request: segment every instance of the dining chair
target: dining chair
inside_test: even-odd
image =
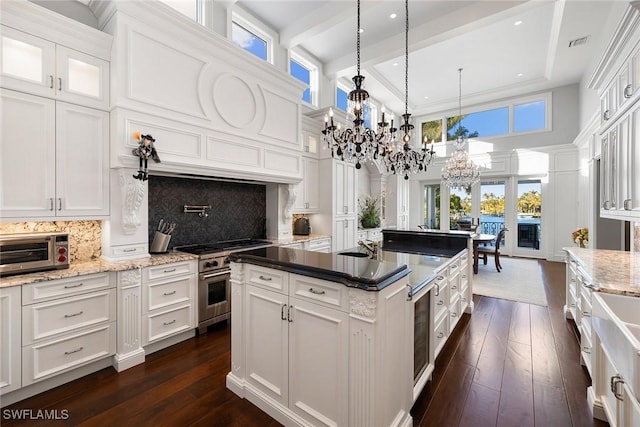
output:
[[[493,244],[489,245],[478,245],[478,257],[482,257],[484,265],[487,265],[488,255],[494,254],[495,265],[498,272],[502,271],[502,267],[500,263],[500,246],[503,239],[505,232],[509,230],[506,228],[502,228],[499,232]]]

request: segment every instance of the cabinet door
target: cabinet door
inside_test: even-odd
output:
[[[105,112],[75,105],[58,102],[56,106],[56,178],[57,182],[56,201],[57,216],[88,216],[109,215],[109,185],[108,150],[109,114]]]
[[[632,427],[640,427],[640,404],[627,385],[624,383],[618,386],[622,395],[622,402],[621,425]]]
[[[348,397],[348,317],[347,313],[325,307],[292,297],[290,298],[289,349],[289,408],[313,425],[322,426],[331,425],[344,426],[348,425],[347,401]]]
[[[247,284],[245,296],[245,330],[246,380],[260,391],[284,406],[288,406],[288,343],[287,298],[288,296]]]
[[[629,187],[629,193],[632,201],[627,202],[627,209],[633,210],[632,214],[640,217],[640,106],[633,113],[633,129],[630,144],[629,169],[629,173],[631,177]]]
[[[109,62],[59,45],[56,48],[56,76],[55,87],[58,99],[73,103],[77,103],[96,108],[108,109],[109,105]]]
[[[20,334],[21,328],[21,288],[18,286],[8,288],[0,289],[0,349],[2,356],[0,359],[0,394],[8,393],[21,387],[21,338]]]
[[[335,183],[334,187],[335,201],[335,213],[338,215],[348,215],[355,214],[356,204],[356,172],[355,165],[340,161],[335,161],[334,176]]]
[[[355,218],[343,218],[335,221],[335,244],[334,251],[338,251],[354,247],[356,244],[356,238],[357,234]]]
[[[55,182],[55,101],[45,98],[2,89],[0,93],[2,100],[1,116],[2,122],[0,148],[1,175],[0,210],[3,217],[9,218],[54,216]]]
[[[347,214],[356,214],[356,203],[357,199],[356,192],[356,170],[355,165],[351,164],[345,164],[345,180],[344,184],[345,188],[345,204],[347,207]]]
[[[305,205],[305,209],[313,211],[317,211],[319,208],[319,164],[318,160],[308,158],[304,158],[304,183]]]
[[[632,181],[630,160],[632,157],[632,149],[630,139],[630,116],[626,115],[620,122],[618,126],[617,142],[616,146],[617,152],[615,158],[617,161],[617,172],[614,178],[616,182],[615,187],[617,194],[614,198],[618,210],[626,210],[630,209],[631,197],[631,189]]]
[[[49,97],[54,96],[55,92],[54,86],[55,74],[54,68],[55,58],[55,44],[48,41],[1,25],[0,62],[1,87],[9,88]]]

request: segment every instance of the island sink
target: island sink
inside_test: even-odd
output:
[[[338,255],[347,256],[364,258],[369,256],[368,254],[361,252],[340,252],[342,253],[338,253]]]

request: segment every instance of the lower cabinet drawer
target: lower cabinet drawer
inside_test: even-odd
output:
[[[333,308],[342,309],[346,311],[347,304],[346,287],[341,284],[333,284],[326,281],[305,276],[290,274],[291,295],[332,307]]]
[[[437,356],[446,342],[448,338],[449,326],[449,321],[448,316],[442,316],[437,322],[434,328],[433,342],[434,350],[434,356]]]
[[[246,281],[257,286],[285,293],[288,293],[289,281],[289,273],[281,271],[262,267],[250,264],[245,264]]]
[[[71,332],[74,330],[108,322],[114,321],[116,316],[116,289],[107,290],[30,305],[22,308],[22,344],[26,345],[39,340],[51,338],[55,335]]]
[[[192,328],[192,306],[188,304],[158,313],[151,313],[144,317],[143,324],[146,323],[146,333],[144,337],[143,344],[144,345],[158,341],[178,333],[188,330]]]
[[[462,315],[461,310],[461,304],[459,296],[449,307],[449,333],[451,333],[455,327],[461,316]]]
[[[29,346],[23,347],[22,352],[23,363],[22,370],[23,386],[33,383],[115,354],[116,344],[116,338],[115,323],[112,322],[57,339]]]
[[[53,299],[66,297],[97,290],[115,287],[115,277],[109,273],[100,273],[96,274],[84,275],[71,278],[39,282],[22,286],[22,305],[26,305]]]
[[[189,302],[192,300],[191,291],[193,280],[195,280],[193,274],[187,277],[176,280],[165,281],[158,283],[149,283],[147,296],[148,301],[144,301],[144,295],[143,298],[144,310],[145,312],[160,308],[166,307],[173,304]]]

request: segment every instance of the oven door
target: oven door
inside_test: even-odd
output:
[[[204,273],[199,274],[198,291],[198,312],[199,328],[204,328],[209,325],[229,318],[230,312],[230,292],[231,288],[230,279],[230,270],[226,270]]]
[[[26,238],[19,240],[10,240],[0,242],[0,273],[9,273],[36,271],[40,269],[45,269],[53,267],[54,263],[53,259],[54,247],[53,239],[48,238]]]

